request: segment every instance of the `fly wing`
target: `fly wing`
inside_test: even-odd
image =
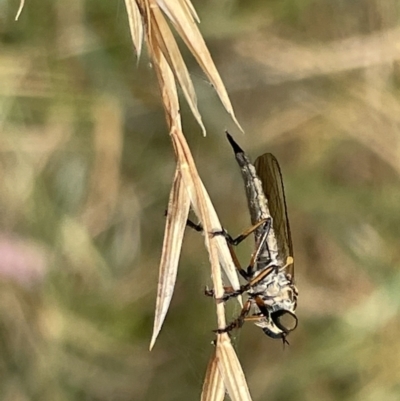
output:
[[[256,159],[255,164],[256,172],[261,181],[264,193],[265,193],[273,222],[273,226],[275,233],[279,252],[282,256],[282,260],[285,262],[289,256],[293,257],[293,248],[287,210],[281,171],[277,160],[271,153],[265,153]],[[294,266],[292,262],[287,268],[287,272],[294,278]]]

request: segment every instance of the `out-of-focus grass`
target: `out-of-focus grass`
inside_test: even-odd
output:
[[[123,3],[44,2],[34,5],[27,3],[19,22],[14,23],[14,5],[6,2],[1,20],[0,187],[0,351],[1,399],[6,400],[178,400],[198,398],[215,325],[211,300],[202,297],[203,286],[209,283],[207,258],[197,233],[187,232],[176,291],[165,326],[153,352],[148,353],[166,203],[174,169],[174,160],[151,67],[144,58],[137,66],[132,49]],[[292,346],[284,351],[250,324],[243,328],[237,344],[254,399],[287,400],[355,400],[398,399],[400,394],[399,289],[400,158],[398,54],[389,46],[400,37],[397,1],[363,0],[346,5],[342,2],[249,1],[197,4],[208,42],[230,91],[239,119],[248,134],[237,140],[253,157],[270,150],[280,159],[285,181],[295,247],[296,276],[300,293],[298,313],[301,323],[290,339]],[[202,175],[224,224],[234,234],[248,225],[241,179],[222,131],[231,124],[211,89],[198,77],[200,108],[204,114],[209,137],[203,139],[191,116],[185,112],[186,133]],[[251,246],[243,245],[238,252],[243,264],[249,258]]]

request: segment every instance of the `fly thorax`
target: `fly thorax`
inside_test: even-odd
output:
[[[249,290],[249,295],[257,295],[261,297],[266,305],[272,312],[280,309],[286,309],[290,311],[294,311],[296,307],[297,292],[291,281],[284,271],[275,269],[261,280]],[[258,271],[255,275],[255,278],[259,273]]]

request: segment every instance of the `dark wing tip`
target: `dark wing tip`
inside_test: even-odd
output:
[[[232,136],[230,135],[228,131],[226,131],[227,138],[233,149],[235,154],[241,153],[245,153],[244,152],[240,147],[234,140]]]

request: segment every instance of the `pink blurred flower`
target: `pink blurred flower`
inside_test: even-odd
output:
[[[0,236],[0,279],[10,279],[15,281],[24,286],[30,286],[38,282],[42,281],[48,268],[48,252],[44,246],[30,239],[19,237],[13,234],[1,233]]]

